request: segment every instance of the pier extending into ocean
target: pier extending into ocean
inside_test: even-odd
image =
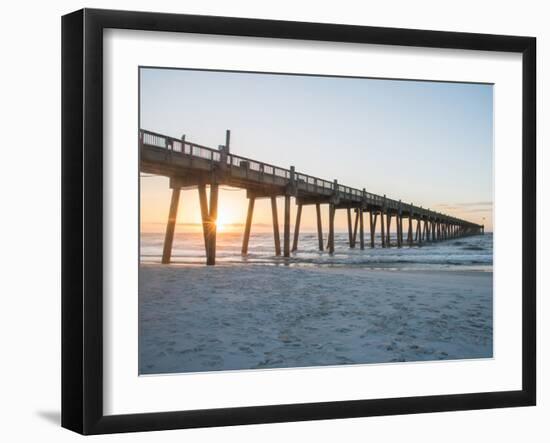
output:
[[[255,201],[260,198],[269,198],[271,202],[275,254],[289,257],[291,252],[298,249],[302,209],[304,205],[315,205],[319,250],[334,253],[334,222],[336,210],[346,210],[350,248],[355,248],[359,237],[359,248],[365,249],[365,230],[369,229],[370,236],[369,247],[375,247],[376,229],[380,231],[379,247],[401,247],[484,233],[484,226],[391,198],[341,184],[335,179],[330,181],[296,171],[293,165],[288,169],[233,154],[230,149],[230,130],[226,131],[225,144],[215,149],[187,141],[184,136],[180,139],[145,130],[139,130],[140,172],[169,177],[172,193],[163,250],[162,263],[170,263],[181,189],[197,188],[200,202],[207,265],[214,265],[216,260],[216,223],[217,219],[219,186],[225,185],[246,190],[249,202],[244,231],[242,250],[243,255],[247,255]],[[276,199],[280,196],[284,197],[283,232],[282,252]],[[321,204],[329,205],[328,236],[325,244],[321,211]],[[297,207],[292,244],[290,212],[292,196]],[[396,242],[390,244],[390,231],[393,221],[396,229]],[[406,233],[403,228],[404,219],[408,221]],[[207,185],[211,191],[208,199]]]

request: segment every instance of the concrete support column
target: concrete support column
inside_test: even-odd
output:
[[[275,248],[275,252],[276,256],[281,256],[280,238],[278,218],[277,204],[277,200],[275,196],[271,197],[272,218],[274,238]]]
[[[347,207],[349,208],[346,208],[347,216],[348,232],[349,246],[351,249],[353,246],[353,238],[352,223],[351,208]]]
[[[365,245],[364,242],[364,216],[363,209],[359,207],[359,211],[357,214],[359,218],[359,227],[360,245],[360,249],[363,250]]]
[[[162,259],[162,264],[169,264],[171,260],[171,256],[176,222],[181,188],[173,188],[172,193],[169,214],[166,229],[165,236]]]
[[[317,203],[316,206],[317,227],[318,238],[318,242],[319,250],[323,251],[324,247],[323,242],[322,223],[320,205],[321,204]]]
[[[298,241],[299,235],[300,225],[302,210],[302,205],[298,203],[297,210],[295,226],[295,229],[293,243],[292,251],[296,251],[298,246]]]
[[[370,230],[370,247],[373,248],[375,247],[375,243],[376,225],[378,215],[376,212],[373,217],[373,212],[372,208],[369,212]]]
[[[284,253],[284,257],[290,257],[290,195],[285,195],[284,198]]]
[[[357,239],[358,223],[359,223],[360,211],[362,215],[362,210],[361,208],[357,208],[356,210],[355,217],[353,233],[351,247],[354,248],[355,248]]]
[[[396,216],[397,230],[397,244],[398,248],[401,248],[402,246],[403,237],[402,230],[402,214],[400,213]]]
[[[216,243],[217,225],[216,227],[218,208],[218,191],[219,187],[218,184],[210,184],[210,206],[208,228],[208,234],[207,236],[208,240],[207,265],[215,265],[216,257]]]
[[[385,226],[384,227],[385,222],[384,218],[384,214],[383,210],[381,210],[380,215],[380,222],[381,227],[380,231],[381,237],[381,245],[384,249],[386,247],[386,243]]]
[[[247,212],[247,216],[245,225],[245,229],[243,238],[242,251],[242,255],[248,255],[248,248],[252,221],[255,202],[255,197],[249,197],[249,203]]]
[[[386,233],[386,243],[387,247],[390,247],[391,245],[391,241],[390,232],[392,216],[390,212],[388,211],[386,215],[387,228]]]
[[[330,254],[334,254],[334,221],[336,209],[335,210],[335,205],[331,203],[329,206],[329,225],[328,246],[328,250]]]
[[[412,222],[412,212],[413,214],[412,203],[409,209],[408,228],[408,233],[407,240],[409,247],[412,246],[413,242]]]
[[[199,201],[200,205],[203,233],[205,250],[205,254],[208,255],[208,225],[209,213],[207,197],[206,189],[206,185],[200,184],[198,187]]]

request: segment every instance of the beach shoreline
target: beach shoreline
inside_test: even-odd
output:
[[[230,370],[318,366],[415,361],[452,360],[471,358],[491,358],[493,354],[493,306],[492,273],[469,270],[385,270],[360,267],[319,266],[318,267],[250,264],[214,266],[141,264],[140,269],[139,296],[139,370],[141,375]]]

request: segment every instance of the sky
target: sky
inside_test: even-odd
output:
[[[378,194],[486,225],[486,231],[492,231],[493,175],[493,85],[481,84],[248,73],[174,69],[140,68],[140,128],[179,138],[185,133],[187,140],[214,148],[225,143],[225,129],[231,129],[231,152],[286,168],[293,165],[298,171]],[[141,175],[141,223],[143,231],[163,232],[171,199],[168,178]],[[245,191],[222,186],[219,199],[219,230],[240,229],[246,215],[247,202]],[[177,229],[196,229],[201,220],[197,190],[182,191]],[[271,229],[271,212],[268,200],[257,201],[254,214],[254,230]],[[302,230],[315,230],[314,207],[303,207]],[[335,228],[342,231],[347,225],[345,211],[337,211]],[[282,220],[282,199],[279,199],[279,221]],[[328,209],[324,208],[324,217],[328,221]]]

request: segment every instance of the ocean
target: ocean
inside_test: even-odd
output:
[[[300,234],[298,249],[287,258],[275,255],[273,234],[268,232],[251,233],[248,256],[241,256],[242,232],[218,232],[217,237],[217,263],[228,265],[248,264],[326,267],[360,267],[385,270],[450,270],[491,272],[493,263],[493,233],[436,242],[425,242],[420,245],[385,248],[381,248],[379,234],[375,239],[375,248],[370,248],[370,238],[366,234],[364,250],[360,250],[358,240],[355,248],[349,248],[347,232],[335,233],[335,253],[331,255],[326,251],[319,252],[317,234],[313,232],[304,232]],[[184,232],[175,234],[171,261],[176,264],[184,264],[197,265],[205,262],[204,242],[202,232]],[[140,249],[141,263],[160,263],[164,239],[164,233],[142,233]],[[395,235],[392,235],[392,245],[396,243]]]

